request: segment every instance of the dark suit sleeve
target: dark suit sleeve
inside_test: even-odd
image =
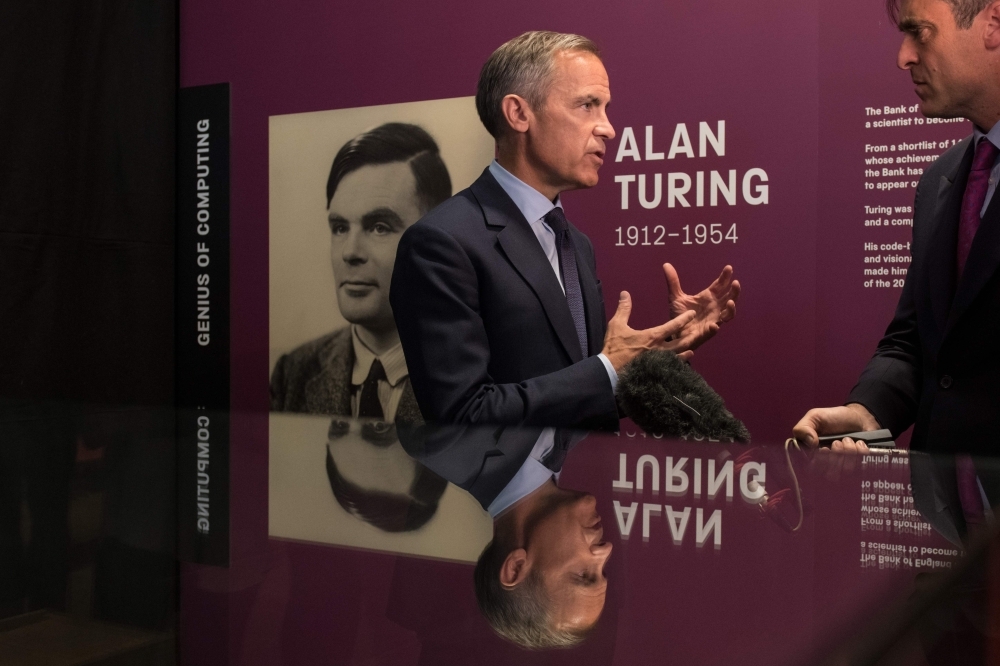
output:
[[[863,371],[856,386],[852,389],[846,403],[860,403],[875,417],[882,426],[897,436],[907,429],[915,420],[919,403],[921,382],[921,346],[917,322],[917,310],[914,297],[915,283],[913,268],[911,264],[894,316],[878,345],[875,354]],[[921,190],[926,186],[923,178],[917,190],[914,208],[916,222]],[[916,233],[914,233],[910,256],[917,256]]]
[[[920,369],[920,349],[917,331],[916,312],[913,301],[911,283],[907,280],[895,314],[876,350],[849,396],[847,402],[860,404],[866,407],[882,426],[892,431],[893,435],[897,436],[913,423],[916,416],[921,384]]]
[[[516,383],[495,383],[488,370],[490,359],[490,340],[480,313],[478,275],[467,253],[453,237],[434,226],[417,224],[407,230],[400,241],[390,291],[391,302],[417,401],[424,416],[430,421],[447,423],[567,426],[595,429],[617,429],[617,409],[608,374],[600,359],[594,356],[555,372]]]

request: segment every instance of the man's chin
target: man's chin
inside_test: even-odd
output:
[[[595,171],[581,175],[577,180],[575,189],[585,189],[593,187],[597,185],[599,181],[599,176],[596,170]]]
[[[927,118],[954,118],[962,116],[948,108],[946,104],[934,97],[925,98],[921,96],[919,106],[920,113]]]
[[[376,328],[375,323],[378,319],[374,308],[365,307],[360,303],[340,303],[340,313],[348,323],[368,329]]]

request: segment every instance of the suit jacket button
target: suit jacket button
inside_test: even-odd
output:
[[[940,380],[939,384],[942,389],[947,389],[951,386],[953,381],[951,376],[947,375],[943,375]]]

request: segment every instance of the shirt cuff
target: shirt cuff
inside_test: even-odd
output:
[[[601,352],[598,357],[604,365],[609,377],[611,383],[612,391],[616,391],[618,380],[618,375],[609,359]]]

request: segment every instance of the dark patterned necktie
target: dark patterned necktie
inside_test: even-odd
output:
[[[567,457],[570,446],[571,435],[571,431],[561,429],[557,429],[554,434],[553,448],[544,458],[541,462],[547,468],[555,473],[560,472]]]
[[[584,304],[577,267],[576,258],[573,242],[570,235],[568,222],[561,208],[557,206],[544,216],[544,221],[555,231],[560,269],[568,305],[574,323],[583,357],[588,357],[588,342]]]
[[[987,139],[983,137],[976,149],[972,166],[968,179],[962,202],[960,215],[957,248],[957,277],[961,278],[975,236],[981,221],[980,213],[984,204],[989,186],[989,176],[1000,150]]]
[[[378,396],[378,381],[387,381],[387,377],[383,366],[379,360],[375,359],[372,364],[367,377],[360,387],[358,417],[384,420],[384,412]]]

